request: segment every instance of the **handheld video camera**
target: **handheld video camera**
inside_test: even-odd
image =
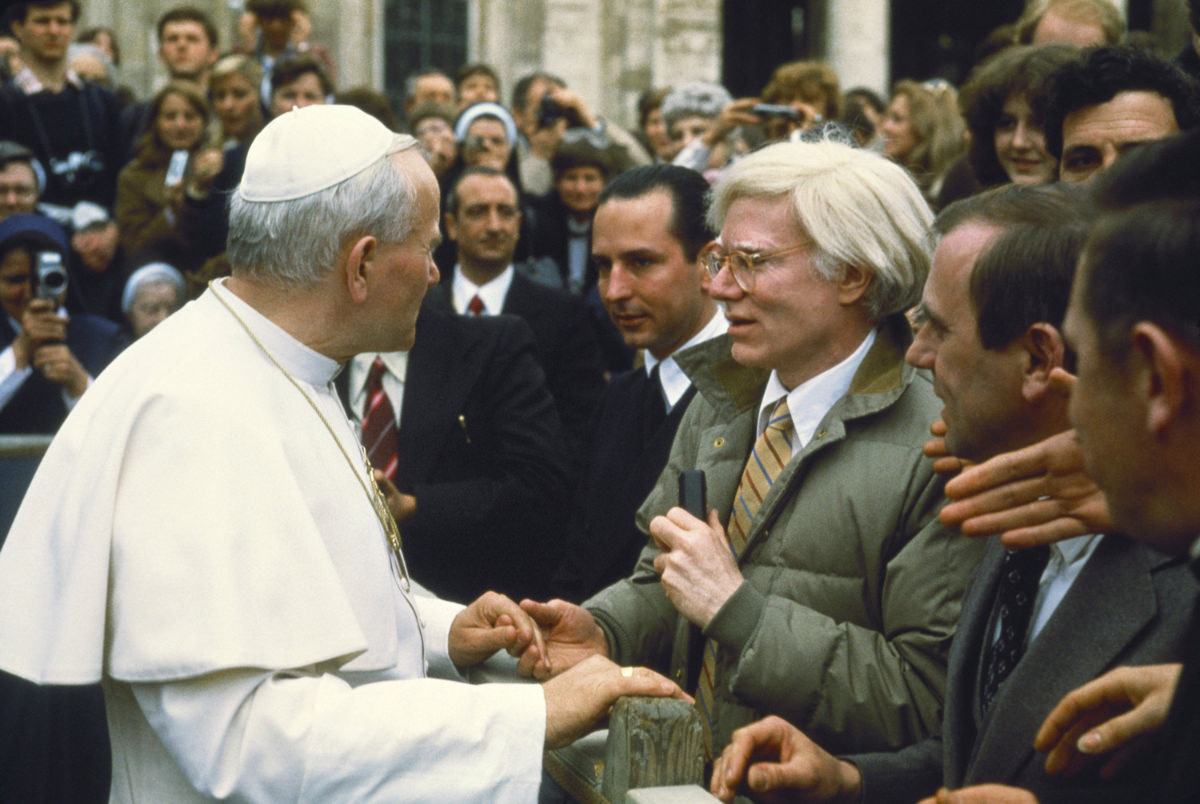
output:
[[[36,298],[48,300],[60,305],[65,297],[67,285],[67,275],[61,255],[52,251],[44,251],[36,253]]]

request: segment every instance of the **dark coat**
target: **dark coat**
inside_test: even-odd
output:
[[[490,589],[515,597],[544,598],[552,570],[561,556],[560,542],[566,521],[567,475],[562,433],[527,324],[509,316],[466,318],[427,308],[418,318],[415,344],[409,355],[398,441],[397,488],[417,498],[417,512],[401,524],[406,560],[415,580],[443,597],[467,603]],[[344,405],[348,399],[347,372],[342,372],[336,383]]]
[[[1108,536],[1101,542],[1052,616],[1004,683],[987,714],[981,716],[977,681],[985,634],[992,632],[994,602],[1004,551],[997,540],[990,543],[964,601],[962,615],[951,649],[942,734],[896,753],[851,757],[863,774],[867,802],[914,801],[944,785],[951,788],[992,782],[1023,787],[1035,793],[1041,801],[1143,801],[1153,763],[1130,763],[1129,774],[1112,781],[1098,780],[1094,772],[1061,778],[1047,776],[1041,768],[1045,758],[1032,750],[1033,739],[1045,717],[1065,694],[1119,665],[1160,663],[1181,658],[1187,619],[1196,601],[1197,585],[1180,560],[1173,561],[1121,536]]]

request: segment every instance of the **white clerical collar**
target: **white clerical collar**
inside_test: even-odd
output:
[[[644,354],[644,368],[647,374],[651,373],[656,365],[659,366],[659,380],[669,411],[679,401],[691,385],[691,381],[676,362],[675,355],[693,346],[725,333],[729,322],[718,309],[707,323],[690,339],[661,361],[656,358],[647,350]]]
[[[836,402],[847,393],[854,375],[876,338],[876,331],[872,329],[857,348],[845,360],[789,391],[783,386],[776,371],[771,372],[760,406],[757,434],[761,434],[765,427],[765,421],[782,397],[787,396],[789,410],[797,437],[793,442],[793,455],[808,443],[820,422]]]
[[[468,305],[473,297],[478,295],[484,304],[483,314],[490,315],[500,314],[514,275],[514,269],[511,264],[495,278],[480,286],[476,285],[464,276],[460,265],[456,263],[452,285],[452,299],[455,310],[460,314],[466,314]]]
[[[225,287],[225,278],[210,284],[211,291],[229,305],[242,323],[259,342],[264,350],[290,375],[318,388],[327,386],[341,367],[338,362],[306,346]]]

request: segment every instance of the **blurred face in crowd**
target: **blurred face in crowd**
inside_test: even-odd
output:
[[[976,260],[1000,231],[994,226],[970,222],[954,229],[939,240],[922,299],[923,322],[905,356],[909,363],[932,372],[935,392],[945,404],[940,416],[947,425],[946,446],[953,455],[968,460],[983,460],[994,454],[1023,446],[1024,429],[1019,420],[1027,417],[1021,394],[1023,355],[1019,342],[1004,349],[985,350],[979,335],[977,315],[970,297],[970,279]]]
[[[512,111],[519,128],[527,137],[531,137],[538,132],[538,110],[544,96],[553,90],[562,86],[540,78],[533,81],[528,88],[525,103],[521,110],[513,109]]]
[[[435,174],[440,177],[453,163],[458,153],[457,145],[451,125],[443,118],[430,116],[419,121],[413,129],[413,135],[419,142],[426,155]]]
[[[267,52],[272,54],[281,52],[287,47],[295,25],[294,18],[289,10],[283,9],[269,13],[256,15],[256,21],[262,33],[262,42]]]
[[[175,287],[168,282],[150,282],[142,284],[138,289],[130,306],[128,318],[135,338],[140,338],[151,330],[171,314],[178,310],[182,302]]]
[[[320,80],[314,72],[306,72],[290,83],[284,84],[274,91],[271,97],[271,115],[276,117],[294,108],[302,108],[313,105],[320,105],[326,103],[326,98]]]
[[[479,165],[503,170],[509,161],[512,149],[508,141],[505,126],[499,119],[488,117],[480,117],[473,121],[467,130],[463,146],[463,162],[469,166]]]
[[[597,209],[593,225],[592,260],[598,270],[598,290],[606,310],[629,347],[645,349],[658,359],[664,359],[700,331],[716,309],[702,289],[704,269],[698,261],[688,262],[681,245],[668,231],[675,211],[672,197],[666,190],[657,190],[632,199],[611,198]]]
[[[662,117],[661,108],[655,108],[647,114],[643,130],[655,156],[662,161],[670,161],[676,152]]]
[[[31,164],[23,162],[12,162],[0,170],[0,220],[19,213],[30,213],[35,211],[37,200],[37,187],[36,176]]]
[[[208,39],[204,26],[198,22],[189,19],[165,23],[159,50],[159,55],[173,77],[197,80],[215,61],[219,52]]]
[[[674,121],[670,128],[670,138],[671,144],[676,154],[683,148],[707,134],[713,127],[713,118],[696,115],[689,115]]]
[[[155,124],[158,137],[165,147],[170,150],[190,150],[200,143],[206,120],[199,110],[195,108],[189,100],[182,95],[171,93],[161,103]]]
[[[464,109],[476,103],[483,102],[499,102],[499,94],[495,83],[490,76],[482,73],[476,73],[465,78],[458,88],[459,100],[458,107]]]
[[[1044,134],[1041,124],[1037,121],[1026,96],[1013,94],[1006,100],[994,131],[994,143],[997,159],[1011,181],[1018,184],[1039,184],[1053,182],[1057,175],[1058,163],[1046,150]]]
[[[455,102],[455,91],[453,83],[449,78],[443,75],[432,74],[422,76],[417,79],[411,104],[414,108],[419,105],[426,102],[435,102],[439,104],[453,106]]]
[[[225,136],[240,139],[249,134],[262,120],[257,91],[244,76],[234,73],[213,81],[211,88],[211,96],[214,109],[221,122]]]
[[[74,234],[71,240],[72,248],[77,252],[84,267],[90,272],[99,274],[107,270],[112,264],[116,254],[119,242],[119,231],[116,223],[111,220],[101,224],[96,224]]]
[[[598,168],[591,166],[582,166],[567,169],[555,179],[555,188],[564,204],[573,217],[581,220],[590,217],[595,210],[598,197],[606,181],[604,173]]]
[[[7,316],[20,323],[22,314],[32,298],[33,286],[32,260],[29,253],[23,248],[14,248],[0,257],[0,307]]]
[[[1064,117],[1062,127],[1063,143],[1059,177],[1063,182],[1086,183],[1095,175],[1109,168],[1122,153],[1136,145],[1164,138],[1179,131],[1171,103],[1166,98],[1151,91],[1127,91],[1118,93],[1108,102],[1074,111]]]
[[[464,265],[491,274],[500,272],[511,263],[520,231],[521,217],[516,191],[511,181],[504,176],[472,175],[463,179],[457,186],[454,210],[446,213],[446,233],[457,244],[459,261]]]
[[[1105,37],[1103,29],[1098,21],[1068,16],[1063,12],[1052,9],[1043,15],[1032,33],[1031,44],[1040,45],[1056,42],[1065,42],[1083,48],[1105,44]]]
[[[917,145],[917,137],[910,120],[910,104],[907,95],[899,94],[890,103],[880,126],[880,130],[884,137],[884,154],[895,160],[903,161]]]
[[[60,62],[66,55],[67,49],[74,37],[74,22],[71,7],[69,2],[47,7],[28,5],[24,21],[12,22],[12,29],[28,58],[34,61],[46,63]]]

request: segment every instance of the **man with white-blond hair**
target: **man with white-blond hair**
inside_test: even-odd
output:
[[[98,378],[50,446],[0,555],[0,669],[43,684],[102,683],[112,744],[114,801],[534,801],[540,784],[542,753],[583,733],[623,694],[670,694],[678,688],[649,671],[594,662],[544,685],[469,685],[455,681],[503,647],[515,651],[540,638],[529,618],[508,598],[489,592],[466,608],[435,599],[408,578],[397,530],[334,390],[333,377],[356,352],[408,350],[424,293],[439,277],[430,255],[438,240],[438,184],[411,137],[394,134],[367,114],[347,106],[315,106],[284,114],[260,133],[249,150],[243,179],[231,202],[229,250],[232,275],[163,323]]]
[[[638,525],[652,537],[631,577],[603,590],[578,608],[559,601],[522,604],[543,625],[552,674],[591,653],[648,663],[693,690],[717,753],[736,728],[768,712],[788,716],[840,747],[901,746],[937,729],[949,643],[963,590],[981,547],[950,535],[936,520],[943,492],[920,448],[940,407],[928,378],[903,362],[911,331],[902,313],[918,300],[929,265],[931,215],[917,187],[902,169],[877,154],[826,141],[771,145],[731,165],[715,186],[709,219],[720,236],[701,257],[711,275],[707,291],[723,305],[729,333],[676,357],[698,391],[679,428],[665,471],[638,514]],[[678,475],[695,467],[706,472],[708,501],[704,520],[676,507]],[[523,656],[528,666],[542,646],[533,646]]]

